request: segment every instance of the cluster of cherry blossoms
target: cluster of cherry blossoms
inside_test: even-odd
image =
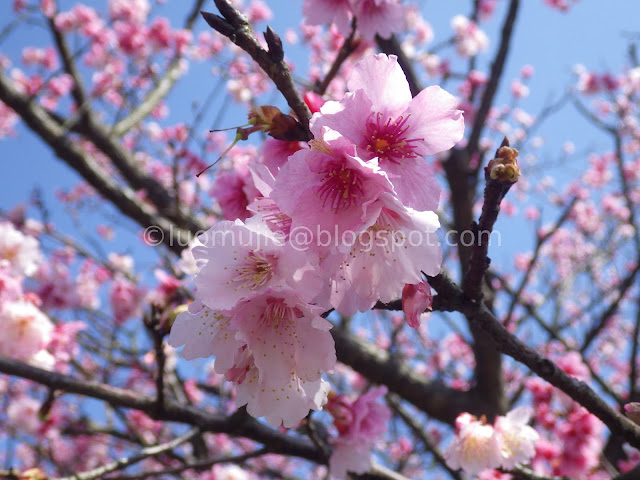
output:
[[[182,355],[188,358],[215,356],[214,370],[237,385],[236,405],[247,405],[247,412],[256,417],[263,417],[273,426],[293,427],[312,410],[320,410],[327,401],[329,386],[321,374],[332,371],[336,358],[330,323],[320,315],[332,308],[345,315],[368,310],[378,301],[386,302],[399,298],[406,284],[421,284],[424,274],[435,275],[441,270],[441,251],[435,233],[439,226],[437,214],[440,190],[430,167],[424,157],[450,148],[463,137],[463,119],[454,97],[435,85],[424,90],[413,99],[405,77],[395,57],[381,54],[363,59],[356,66],[348,84],[350,92],[340,101],[328,101],[313,116],[310,127],[315,139],[280,161],[248,165],[258,196],[246,209],[255,214],[243,220],[220,221],[200,237],[192,252],[199,268],[195,277],[196,301],[174,321],[169,341],[172,346],[185,345]]]
[[[530,407],[518,407],[504,416],[497,416],[494,425],[489,425],[468,413],[460,414],[456,420],[456,430],[454,439],[444,453],[447,464],[454,469],[461,469],[470,474],[475,475],[487,469],[495,469],[499,468],[512,469],[518,464],[526,463],[532,459],[536,452],[535,447],[540,435],[528,424],[533,412]]]
[[[8,222],[1,222],[0,227],[0,323],[3,327],[3,334],[0,338],[0,355],[34,363],[44,368],[52,368],[54,361],[53,357],[47,352],[46,347],[52,339],[54,326],[49,318],[38,308],[39,300],[37,295],[23,293],[23,280],[35,274],[42,259],[38,242],[34,237],[23,234]]]

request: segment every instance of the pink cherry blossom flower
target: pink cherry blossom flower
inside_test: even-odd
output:
[[[195,259],[204,263],[195,279],[199,298],[211,309],[230,310],[241,300],[267,289],[295,288],[305,299],[312,300],[320,286],[321,280],[314,272],[304,253],[284,242],[282,236],[274,233],[260,217],[252,217],[244,223],[237,219],[235,223],[227,221],[220,222],[198,238],[203,245],[192,249]]]
[[[486,34],[479,28],[475,22],[462,15],[457,15],[451,20],[451,25],[455,32],[455,39],[457,52],[464,57],[472,57],[487,49],[489,44],[489,40]]]
[[[287,215],[283,213],[275,202],[270,196],[275,186],[275,179],[273,171],[263,164],[256,164],[251,169],[254,184],[261,194],[246,208],[250,211],[260,215],[272,231],[282,235],[284,240],[288,240],[291,227],[291,218]]]
[[[322,106],[326,102],[323,97],[316,93],[312,91],[308,91],[303,95],[303,99],[306,104],[309,108],[312,114],[313,113],[319,112]]]
[[[38,412],[41,406],[41,402],[29,396],[22,394],[23,395],[7,397],[9,404],[6,408],[6,416],[7,420],[5,425],[12,431],[18,432],[22,432],[33,435],[37,433],[41,423],[38,417]]]
[[[356,155],[355,146],[336,132],[327,129],[324,133],[324,140],[313,140],[311,150],[302,150],[291,156],[278,175],[274,189],[271,195],[281,211],[292,218],[292,230],[305,230],[314,238],[320,235],[320,231],[328,232],[332,237],[330,248],[334,250],[349,248],[340,241],[346,233],[357,234],[374,223],[378,216],[382,207],[378,199],[382,192],[393,192],[393,188],[386,174],[379,169],[375,161],[365,161]],[[310,248],[318,248],[318,242],[311,242]]]
[[[34,238],[24,234],[18,230],[10,222],[2,222],[0,225],[0,264],[6,264],[13,275],[20,276],[30,276],[34,274],[42,258],[39,248],[39,242]]]
[[[488,468],[498,468],[503,460],[500,440],[493,427],[484,423],[468,413],[463,413],[456,418],[456,433],[452,442],[443,454],[448,466],[454,469],[463,469],[467,474],[475,475]]]
[[[405,25],[405,17],[404,7],[399,0],[352,0],[352,5],[353,13],[357,20],[357,29],[361,36],[366,40],[373,40],[376,34],[383,38],[389,38],[394,33],[401,31]]]
[[[342,35],[347,36],[350,31],[350,25],[353,14],[350,0],[305,0],[302,7],[303,15],[307,24],[312,25],[335,24]]]
[[[0,337],[0,354],[19,359],[26,360],[47,346],[51,339],[53,325],[47,316],[37,307],[33,303],[23,300],[2,303],[0,307],[0,323],[3,327],[3,331]]]
[[[430,211],[420,212],[405,207],[392,194],[384,193],[378,198],[382,207],[376,220],[368,229],[357,235],[347,256],[332,279],[333,283],[330,301],[332,306],[345,315],[352,315],[356,310],[365,311],[372,307],[376,301],[389,302],[399,297],[406,283],[418,283],[422,281],[422,272],[433,277],[439,273],[442,260],[441,249],[435,232],[440,225],[435,213]]]
[[[219,203],[224,219],[232,221],[236,219],[244,220],[250,216],[250,212],[247,211],[247,205],[256,197],[257,192],[251,181],[251,176],[248,167],[244,161],[234,162],[233,170],[220,173],[217,177],[212,186],[210,193]]]
[[[271,138],[267,138],[262,144],[260,162],[268,167],[274,176],[277,176],[279,170],[287,161],[292,154],[304,148],[305,148],[301,142],[289,142]]]
[[[112,20],[121,20],[134,23],[144,23],[150,11],[150,5],[148,0],[110,0],[109,5],[109,12]]]
[[[502,463],[502,467],[508,469],[513,469],[516,464],[524,464],[530,461],[534,456],[536,452],[535,447],[540,436],[533,428],[527,425],[533,413],[532,408],[523,406],[514,409],[505,416],[497,416],[495,423],[495,429],[501,437],[502,452],[503,458]]]
[[[233,366],[235,352],[244,346],[243,342],[235,339],[235,332],[229,329],[231,318],[228,313],[217,312],[205,306],[199,301],[195,301],[189,306],[189,310],[178,315],[173,324],[169,338],[169,345],[176,347],[184,345],[182,356],[189,361],[196,358],[206,358],[215,354],[214,370],[218,373],[223,374]]]
[[[386,430],[386,425],[391,417],[391,413],[387,406],[377,402],[378,398],[383,397],[387,392],[386,387],[382,386],[371,390],[352,403],[344,395],[333,395],[329,400],[327,408],[334,418],[334,423],[340,435],[331,441],[333,448],[329,463],[330,473],[337,478],[346,478],[348,471],[360,474],[366,473],[371,468],[370,452],[376,442],[381,439]]]
[[[379,167],[387,173],[400,199],[405,205],[420,210],[437,210],[440,190],[432,170],[422,156],[435,154],[451,148],[463,137],[464,120],[454,97],[437,86],[428,87],[412,99],[408,83],[396,57],[380,54],[362,59],[355,67],[348,84],[350,92],[339,102],[332,101],[324,104],[320,113],[312,116],[311,129],[316,138],[322,138],[324,126],[339,132],[356,145],[358,154],[363,159],[377,158]]]
[[[418,328],[420,325],[420,316],[424,313],[426,309],[430,310],[433,302],[430,285],[425,281],[415,284],[406,284],[402,292],[402,309],[405,314],[407,323],[411,328]]]
[[[0,306],[5,302],[17,300],[23,295],[22,285],[22,280],[14,275],[13,275],[9,265],[4,265],[0,264]]]
[[[131,318],[140,316],[142,313],[142,301],[145,295],[145,290],[140,288],[132,282],[122,277],[118,277],[112,284],[110,292],[110,301],[112,310],[114,315],[114,319],[117,324],[121,324]]]
[[[322,373],[332,370],[336,360],[334,343],[329,331],[331,324],[318,315],[322,309],[306,304],[291,290],[275,291],[269,289],[242,302],[231,312],[217,312],[196,303],[189,311],[178,315],[171,331],[169,342],[172,346],[186,345],[182,354],[187,358],[215,355],[214,369],[237,385],[237,406],[247,404],[247,412],[256,417],[264,416],[271,426],[294,427],[311,409],[320,410],[326,401],[329,386],[321,377]]]

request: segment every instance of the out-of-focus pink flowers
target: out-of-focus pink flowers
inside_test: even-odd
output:
[[[455,39],[457,52],[464,57],[472,57],[487,49],[489,44],[489,40],[486,34],[479,28],[475,22],[462,15],[457,15],[451,20],[451,25],[455,33]]]
[[[370,453],[376,442],[381,439],[386,430],[386,425],[391,417],[391,413],[387,406],[377,402],[378,398],[383,397],[387,392],[386,387],[382,386],[371,390],[352,403],[348,398],[343,395],[331,394],[326,408],[334,418],[334,423],[339,433],[337,438],[332,439],[333,450],[329,463],[330,473],[337,478],[346,478],[348,471],[360,474],[367,472],[371,467]]]
[[[376,34],[388,39],[392,34],[401,30],[405,24],[405,9],[399,0],[305,0],[303,11],[307,24],[312,25],[334,24],[342,35],[347,36],[351,30],[351,23],[355,17],[357,24],[357,30],[364,40],[373,40]]]
[[[8,267],[12,275],[19,276],[30,276],[34,274],[42,259],[41,253],[39,248],[38,241],[34,238],[24,234],[18,230],[10,222],[2,222],[0,225],[0,263]]]
[[[448,465],[454,469],[462,469],[468,474],[476,475],[484,470],[500,468],[511,469],[517,464],[526,463],[534,457],[536,443],[539,439],[539,434],[527,424],[532,416],[532,410],[527,407],[518,407],[510,412],[505,416],[497,416],[494,425],[486,424],[483,420],[479,420],[468,413],[460,414],[456,420],[456,430],[454,439],[444,453]]]
[[[118,278],[112,283],[110,294],[110,301],[112,310],[114,315],[114,319],[117,324],[121,324],[130,318],[140,316],[142,312],[142,302],[146,292],[131,281],[124,278]]]
[[[17,359],[28,360],[46,347],[51,339],[53,329],[53,325],[47,316],[34,304],[25,300],[3,302],[0,309],[0,323],[4,329],[0,339],[0,354]]]

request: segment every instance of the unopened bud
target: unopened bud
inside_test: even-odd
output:
[[[265,127],[270,128],[273,121],[275,117],[282,114],[280,110],[277,107],[269,105],[265,105],[257,107],[251,109],[248,115],[250,125]]]
[[[632,402],[624,405],[624,409],[627,416],[629,418],[635,423],[640,425],[640,402]]]
[[[305,140],[307,137],[303,127],[293,116],[287,114],[283,114],[276,106],[264,105],[251,109],[249,116],[249,124],[254,126],[247,131],[250,133],[257,130],[262,130],[266,132],[273,138],[285,141],[298,141]]]
[[[487,167],[489,175],[491,179],[506,183],[514,183],[518,181],[521,173],[517,162],[518,150],[514,148],[506,146],[503,146],[498,149],[496,157],[490,161]]]
[[[168,332],[170,331],[174,322],[178,315],[184,312],[188,311],[188,304],[182,304],[172,309],[163,321],[161,326],[163,331]]]

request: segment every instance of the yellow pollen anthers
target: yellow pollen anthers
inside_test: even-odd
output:
[[[402,115],[396,118],[385,117],[382,113],[379,112],[372,115],[368,121],[363,135],[366,140],[366,145],[362,146],[368,149],[371,153],[384,160],[401,165],[404,159],[416,156],[416,143],[420,142],[421,138],[407,138],[407,134],[409,130],[409,122],[410,115]]]
[[[281,299],[276,301],[268,301],[267,305],[261,317],[262,321],[267,325],[271,326],[275,331],[281,327],[284,329],[279,333],[281,334],[293,325],[295,320],[295,314],[292,308],[283,301]]]
[[[330,168],[325,171],[322,180],[322,185],[317,189],[317,194],[322,203],[323,208],[328,205],[330,209],[336,212],[344,208],[349,208],[359,200],[363,195],[362,182],[357,172],[348,168],[343,164],[337,168]]]
[[[389,143],[387,140],[383,139],[375,139],[374,143],[375,147],[375,150],[382,153],[383,152],[389,147]]]
[[[242,288],[251,290],[255,290],[266,285],[273,276],[274,272],[274,259],[260,251],[251,251],[245,258],[243,263],[236,267],[235,271],[236,275],[227,283],[237,283],[236,290]]]

